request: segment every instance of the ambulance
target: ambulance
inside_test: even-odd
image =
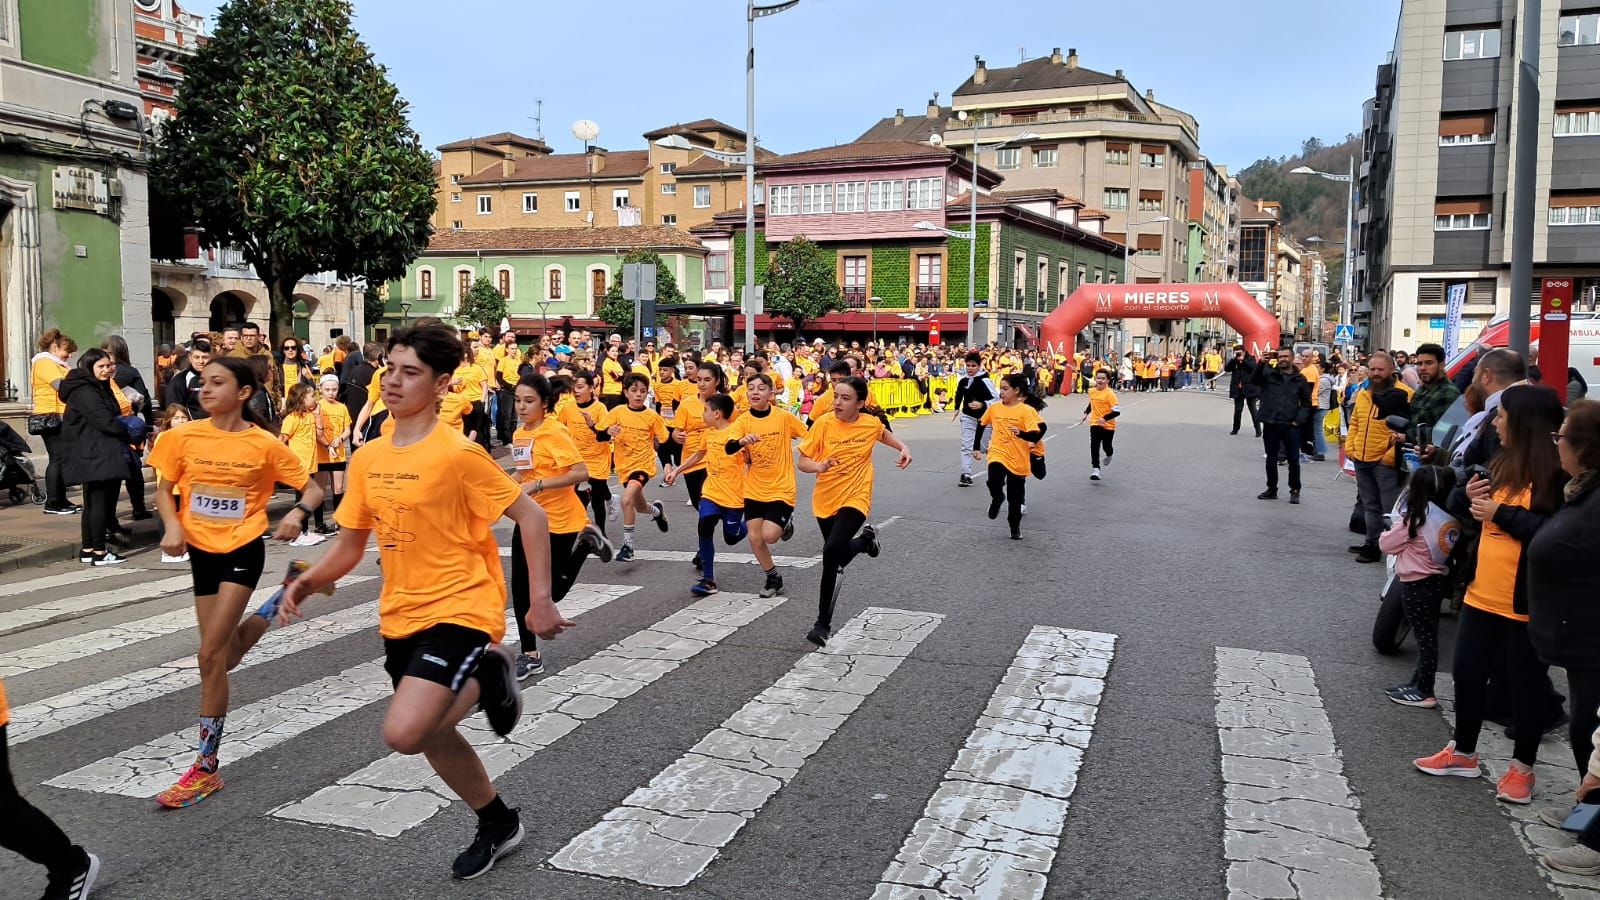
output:
[[[1600,311],[1573,311],[1569,323],[1570,329],[1568,365],[1578,370],[1593,391],[1600,389]],[[1474,341],[1461,350],[1446,363],[1447,374],[1453,379],[1471,362],[1488,349],[1507,347],[1509,342],[1509,322],[1506,316],[1497,316],[1488,324]],[[1540,317],[1535,313],[1530,326],[1530,342],[1537,349],[1540,333]]]

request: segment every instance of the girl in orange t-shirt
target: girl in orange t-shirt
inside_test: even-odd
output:
[[[291,387],[285,401],[285,414],[280,424],[280,437],[308,472],[315,473],[317,469],[317,455],[321,425],[317,390],[309,383],[300,381]],[[320,502],[313,510],[313,516],[319,527],[306,530],[292,542],[292,546],[309,547],[322,543],[325,539],[320,533],[322,513]]]
[[[988,445],[988,486],[991,498],[988,513],[989,519],[996,519],[1003,504],[1007,506],[1007,519],[1012,540],[1021,540],[1020,526],[1025,499],[1026,479],[1033,471],[1031,445],[1043,439],[1044,427],[1038,411],[1044,407],[1044,402],[1028,393],[1025,379],[1019,372],[1002,376],[1000,387],[1000,402],[990,406],[980,421],[980,428],[973,447],[982,447],[982,428],[987,427],[994,429]],[[984,452],[975,448],[972,453],[976,459]],[[1104,374],[1097,372],[1097,383]]]
[[[874,474],[872,453],[876,443],[884,444],[898,451],[897,468],[906,469],[913,460],[909,448],[887,428],[883,420],[864,413],[869,391],[864,380],[853,375],[835,384],[834,409],[817,420],[799,445],[798,469],[818,477],[813,492],[813,509],[824,539],[823,564],[816,622],[806,640],[823,647],[829,637],[838,593],[838,575],[860,552],[874,558],[881,552],[874,527],[866,522],[870,512]]]

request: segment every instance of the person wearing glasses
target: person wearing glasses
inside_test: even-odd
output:
[[[306,358],[304,345],[296,338],[292,337],[283,341],[277,368],[279,381],[277,393],[286,398],[295,385],[304,384],[316,386],[316,373],[314,365]]]

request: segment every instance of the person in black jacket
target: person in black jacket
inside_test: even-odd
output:
[[[101,348],[115,360],[116,368],[113,379],[130,403],[134,414],[144,419],[147,430],[153,429],[154,423],[153,407],[156,402],[138,369],[131,364],[129,350],[125,340],[120,335],[112,335],[103,340]],[[148,508],[145,497],[146,482],[143,473],[142,459],[139,452],[131,452],[127,455],[127,476],[125,481],[134,520],[152,519],[153,514]],[[115,507],[109,520],[116,529]]]
[[[1247,386],[1253,387],[1259,394],[1259,406],[1251,412],[1257,416],[1258,435],[1264,433],[1265,461],[1267,488],[1257,499],[1272,500],[1278,497],[1278,458],[1281,453],[1287,462],[1291,504],[1299,504],[1301,488],[1299,424],[1302,416],[1310,415],[1311,386],[1294,364],[1294,354],[1290,348],[1279,348],[1273,363],[1264,362],[1254,368]]]
[[[1260,365],[1254,357],[1250,356],[1241,348],[1236,348],[1233,357],[1224,365],[1224,372],[1230,375],[1229,397],[1234,403],[1232,435],[1237,435],[1240,429],[1243,411],[1248,406],[1256,437],[1262,437],[1262,431],[1257,409],[1257,401],[1260,395],[1260,389],[1251,382],[1251,377]]]
[[[126,430],[119,420],[120,409],[110,386],[116,367],[115,361],[102,350],[94,349],[83,354],[77,365],[62,381],[59,394],[67,409],[63,422],[63,433],[69,441],[64,473],[67,483],[83,485],[82,543],[79,560],[97,566],[113,565],[125,561],[105,547],[117,493],[128,471],[124,452],[129,440]]]
[[[165,387],[165,397],[163,405],[182,405],[188,410],[191,421],[209,417],[199,402],[199,373],[209,364],[213,349],[209,340],[197,338],[191,342],[187,355],[187,366],[180,366],[171,377]]]

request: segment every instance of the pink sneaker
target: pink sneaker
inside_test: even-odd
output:
[[[1513,764],[1498,781],[1496,798],[1505,802],[1523,805],[1531,803],[1535,777],[1532,770],[1523,773]]]
[[[1477,753],[1467,755],[1456,752],[1456,744],[1451,740],[1442,750],[1432,755],[1414,760],[1414,765],[1421,771],[1429,775],[1444,776],[1478,777],[1480,773]]]

